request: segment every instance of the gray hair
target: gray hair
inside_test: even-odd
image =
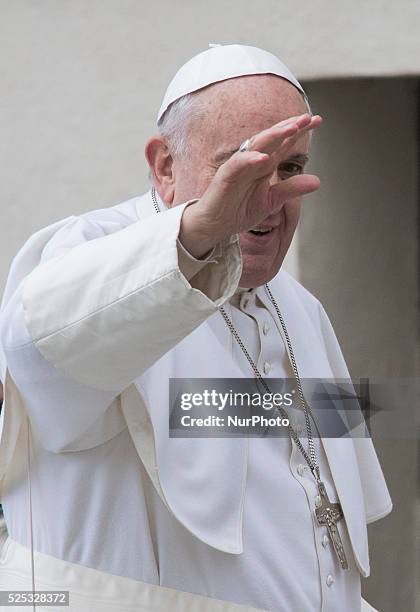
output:
[[[171,104],[159,121],[158,126],[159,134],[166,139],[173,155],[180,156],[187,156],[189,151],[188,140],[188,128],[192,120],[200,114],[201,106],[198,102],[196,93],[191,93],[183,96]]]

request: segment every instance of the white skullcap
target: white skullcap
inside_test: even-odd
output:
[[[211,48],[195,56],[182,66],[174,76],[167,89],[158,114],[158,122],[172,102],[188,94],[215,83],[240,76],[262,74],[272,74],[282,77],[291,83],[306,97],[304,90],[298,81],[291,72],[276,56],[271,53],[256,47],[236,44],[231,45],[210,45]]]

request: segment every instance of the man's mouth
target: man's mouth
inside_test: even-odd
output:
[[[254,228],[248,231],[252,234],[255,235],[262,235],[270,233],[273,229],[273,227],[268,227],[270,228]]]
[[[254,227],[250,230],[246,232],[244,237],[248,244],[250,248],[254,247],[258,249],[263,248],[272,248],[274,244],[279,238],[279,226]]]

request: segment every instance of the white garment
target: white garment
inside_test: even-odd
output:
[[[114,575],[59,559],[34,551],[36,574],[36,591],[47,591],[46,595],[51,598],[65,587],[65,591],[69,592],[68,604],[65,608],[67,612],[236,612],[260,612],[255,608],[215,599]],[[0,520],[0,590],[12,592],[32,591],[30,550],[16,542],[8,536],[3,520]],[[37,603],[36,608],[37,612],[51,612],[54,608]],[[20,612],[33,612],[33,605],[19,606]],[[9,612],[10,606],[0,606],[0,612]],[[376,612],[373,608],[362,608],[362,612]]]
[[[101,364],[92,364],[91,373],[79,365],[92,345],[81,346],[75,360],[65,350],[66,376],[58,372],[63,366],[52,327],[42,332],[45,342],[35,340],[40,326],[53,326],[54,311],[47,320],[38,312],[29,312],[34,299],[29,294],[40,285],[33,280],[26,297],[26,319],[32,329],[35,344],[24,325],[21,290],[17,291],[3,314],[3,335],[8,365],[31,416],[36,446],[33,468],[35,548],[47,554],[123,576],[272,610],[320,610],[322,596],[325,610],[355,610],[360,602],[359,580],[343,521],[340,529],[352,570],[339,570],[330,546],[320,546],[324,531],[313,524],[311,512],[316,491],[310,476],[299,476],[296,471],[301,459],[296,448],[290,455],[291,443],[281,439],[250,440],[242,542],[237,550],[227,544],[216,546],[218,528],[208,529],[207,540],[214,544],[206,545],[206,527],[193,512],[194,498],[184,500],[173,497],[185,484],[174,469],[182,470],[186,466],[173,464],[165,477],[165,449],[178,444],[166,441],[163,452],[157,437],[159,473],[169,504],[185,519],[178,523],[160,499],[147,476],[119,411],[117,388],[127,371],[119,366],[121,344],[117,356],[112,350],[112,316],[109,320],[110,339],[104,339],[106,357]],[[62,263],[64,275],[76,272],[65,254],[67,248],[110,233],[121,240],[106,242],[117,260],[126,240],[116,231],[134,227],[143,197],[104,211],[96,211],[66,224],[50,242],[43,255],[56,267]],[[274,377],[285,375],[285,354],[275,319],[253,295],[250,313],[259,324],[233,306],[234,321],[256,358],[259,341],[263,344],[259,362],[270,361]],[[215,261],[204,266],[190,280],[198,288],[205,286],[214,304],[233,291],[241,274],[229,253],[235,246],[221,244]],[[3,502],[10,535],[19,542],[27,544],[24,518],[26,483],[18,478],[24,467],[17,459],[9,470],[4,487]],[[141,253],[151,268],[158,266],[155,257],[174,249],[181,209],[155,216],[165,218],[144,224],[154,231],[165,224],[168,231]],[[153,362],[137,382],[154,407],[153,394],[166,379],[167,363],[187,352],[188,343],[179,339],[174,349]],[[81,280],[92,289],[87,309],[107,291],[112,291],[113,275]],[[337,496],[322,447],[318,447],[322,472],[331,498]],[[233,356],[244,375],[251,376],[242,354],[231,344]],[[80,306],[76,300],[65,313],[67,301],[61,304],[57,316],[67,318]],[[207,335],[218,328],[220,315],[208,313]],[[202,481],[202,506],[212,482]],[[177,312],[177,292],[169,292],[173,312]],[[58,370],[42,357],[40,350],[57,364]],[[267,317],[272,329],[266,334],[262,331]],[[378,515],[390,510],[382,500]],[[328,574],[336,580],[330,587],[325,586]],[[136,260],[125,268],[136,274]],[[300,299],[315,301],[300,289]],[[85,386],[87,374],[95,381],[91,387]],[[239,498],[232,487],[232,507]],[[138,311],[126,310],[127,317],[138,316]],[[65,332],[67,346],[71,346],[71,333]],[[232,442],[231,448],[241,450],[244,445]],[[226,269],[232,284],[224,284]],[[119,370],[112,379],[105,373]],[[203,343],[198,341],[195,351],[202,349]],[[375,512],[369,511],[367,518],[373,520]],[[160,325],[165,335],[166,319]],[[205,377],[209,374],[205,368],[200,374]],[[158,419],[153,424],[159,434]],[[219,477],[218,488],[224,489]],[[154,303],[159,314],[160,303]]]

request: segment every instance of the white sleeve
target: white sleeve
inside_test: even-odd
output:
[[[8,370],[18,389],[30,417],[35,432],[42,445],[49,450],[57,452],[65,449],[84,433],[89,430],[111,405],[118,393],[93,389],[72,379],[45,359],[32,340],[25,323],[22,302],[22,284],[10,301],[3,314],[3,321],[5,325],[2,341],[4,344]]]
[[[186,205],[181,205],[105,235],[98,222],[92,223],[81,217],[59,231],[45,248],[41,263],[24,279],[1,315],[1,339],[10,373],[21,394],[41,441],[59,451],[93,426],[123,389],[212,314],[218,306],[231,297],[238,285],[242,267],[242,262],[237,235],[219,246],[218,253],[196,273],[190,284],[180,268],[178,238],[181,216]]]

